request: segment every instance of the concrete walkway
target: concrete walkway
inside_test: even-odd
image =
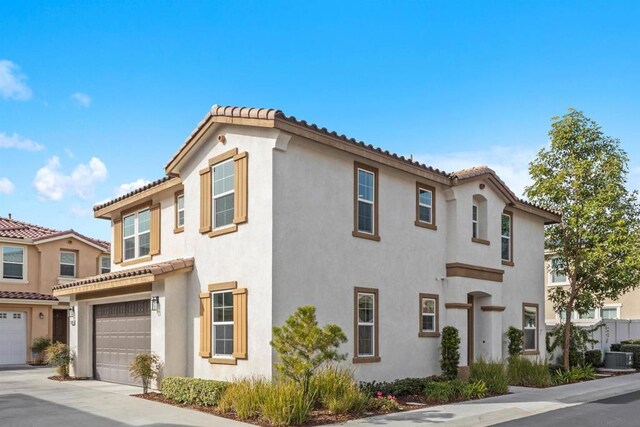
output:
[[[543,389],[535,389],[520,387],[512,387],[510,394],[502,396],[467,402],[426,408],[413,411],[393,414],[352,421],[342,425],[351,427],[388,425],[398,427],[434,424],[457,426],[489,426],[558,409],[569,407],[640,390],[640,374],[627,375],[580,383],[560,386]]]

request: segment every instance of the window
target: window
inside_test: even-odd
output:
[[[223,292],[215,292],[212,294],[213,308],[213,350],[214,356],[232,357],[234,346],[234,341],[233,296],[232,291],[225,291]]]
[[[68,251],[60,251],[60,268],[59,273],[61,277],[76,277],[76,253]]]
[[[564,264],[563,260],[559,257],[552,257],[550,263],[550,277],[551,283],[566,283],[567,279],[566,275],[563,270],[564,270]]]
[[[475,204],[473,204],[472,209],[472,237],[477,239],[478,237],[479,239],[479,234],[478,213],[478,206]]]
[[[123,224],[124,259],[128,260],[141,257],[148,256],[150,252],[150,209],[147,208],[130,215],[123,217]]]
[[[436,217],[435,206],[435,188],[424,184],[416,183],[416,218],[415,225],[436,230],[435,221]]]
[[[578,318],[584,320],[595,319],[595,315],[596,313],[595,309],[589,309],[584,313],[580,314],[579,312],[578,317]]]
[[[24,280],[24,248],[8,246],[2,246],[2,252],[3,260],[2,267],[2,279],[9,279]]]
[[[214,228],[221,228],[233,224],[234,214],[234,163],[232,159],[218,164],[213,167],[213,192],[214,214]]]
[[[375,362],[380,360],[378,356],[378,293],[377,289],[355,288],[355,356],[353,362]]]
[[[618,311],[618,307],[604,307],[602,308],[601,309],[601,318],[605,320],[610,319],[617,319],[619,318]]]
[[[109,256],[101,256],[100,259],[100,274],[105,274],[110,272],[111,270],[111,261]]]
[[[430,294],[420,294],[420,322],[419,337],[436,337],[440,336],[439,331],[439,321],[438,317],[439,303],[439,299],[438,295]]]
[[[538,354],[538,304],[531,304],[523,303],[523,323],[524,339],[523,354]]]
[[[355,221],[353,235],[356,237],[361,237],[373,240],[379,240],[378,231],[378,206],[377,208],[378,190],[377,169],[371,167],[363,164],[355,163]]]
[[[472,241],[478,243],[488,245],[491,243],[487,239],[487,202],[485,197],[480,194],[475,194],[472,199],[472,210],[471,214],[472,234]]]
[[[179,232],[183,230],[185,219],[184,192],[178,192],[175,196],[175,223],[174,232]]]
[[[512,262],[512,215],[510,212],[506,212],[501,215],[501,255],[502,261],[506,261],[508,263]]]

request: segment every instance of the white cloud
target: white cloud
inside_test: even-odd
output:
[[[26,84],[26,76],[19,73],[19,66],[8,60],[0,60],[0,97],[7,99],[22,100],[26,100],[30,99],[32,95],[32,91]]]
[[[38,143],[14,133],[11,135],[7,135],[4,133],[0,132],[0,148],[12,148],[21,149],[29,151],[40,151],[44,149],[44,146]]]
[[[65,197],[66,194],[72,193],[85,200],[92,197],[94,189],[96,183],[104,181],[107,176],[107,169],[104,163],[98,157],[92,157],[88,164],[80,164],[75,167],[71,174],[67,175],[63,173],[59,157],[55,156],[48,160],[46,165],[37,171],[34,181],[39,197],[44,200],[49,200],[58,201]]]
[[[87,108],[89,107],[92,101],[91,97],[85,93],[77,92],[71,95],[71,99],[79,106]]]
[[[152,182],[144,179],[140,178],[132,182],[122,184],[115,189],[115,197],[119,197],[139,188]]]
[[[524,188],[531,183],[529,172],[529,162],[535,158],[537,150],[521,147],[492,146],[484,150],[471,151],[434,155],[422,155],[416,156],[416,160],[447,172],[454,172],[461,169],[477,166],[486,165],[493,169],[496,173],[516,195],[522,196]]]
[[[0,177],[0,194],[12,194],[15,188],[14,184],[7,178],[6,177],[2,177],[1,179]]]

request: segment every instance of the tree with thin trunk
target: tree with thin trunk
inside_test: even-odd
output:
[[[554,287],[549,296],[555,310],[565,312],[564,327],[563,366],[568,370],[572,310],[582,314],[603,304],[606,299],[614,300],[640,284],[640,211],[636,191],[627,191],[628,158],[618,140],[604,135],[600,126],[581,112],[571,109],[563,117],[553,117],[550,133],[550,146],[542,149],[530,164],[530,174],[534,183],[524,190],[529,201],[562,214],[560,223],[546,226],[546,249],[556,258],[551,267],[555,273],[567,276],[568,287]]]

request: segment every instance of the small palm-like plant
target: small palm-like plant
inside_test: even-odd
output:
[[[150,382],[158,376],[160,365],[160,361],[158,356],[150,353],[138,353],[129,367],[130,372],[133,377],[142,381],[143,389],[143,393],[147,395]]]

